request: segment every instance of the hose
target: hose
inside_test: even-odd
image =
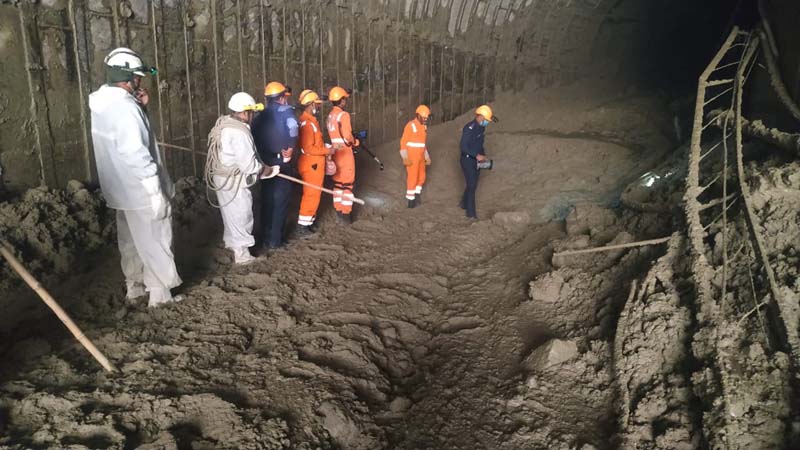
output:
[[[239,168],[226,166],[222,164],[219,158],[219,153],[221,149],[221,138],[222,130],[226,128],[237,129],[250,135],[250,130],[241,122],[226,115],[219,118],[209,133],[208,138],[208,149],[204,173],[204,179],[207,187],[206,194],[207,199],[210,205],[215,208],[221,208],[233,202],[238,194],[238,191],[242,185],[242,180],[245,179],[245,188],[249,188],[258,181],[258,177],[253,177],[252,183],[248,181],[246,177]],[[210,191],[215,192],[234,189],[236,194],[225,204],[216,204],[211,200]],[[225,177],[223,182],[218,185],[214,179],[215,175]]]

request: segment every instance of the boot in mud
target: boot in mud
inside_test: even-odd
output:
[[[407,206],[409,209],[417,207],[416,206],[415,200],[408,200],[408,204]]]
[[[314,233],[311,228],[310,226],[307,226],[299,225],[296,234],[297,237],[301,239],[305,239],[311,237]]]
[[[337,211],[337,223],[341,224],[348,225],[352,223],[351,215],[349,214],[345,214]]]

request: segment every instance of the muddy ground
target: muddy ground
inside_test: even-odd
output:
[[[394,142],[375,149],[388,168],[380,173],[367,158],[359,160],[360,183],[356,193],[368,201],[351,228],[337,227],[326,204],[320,232],[243,268],[231,267],[231,255],[221,247],[218,212],[206,206],[196,181],[182,180],[175,227],[179,269],[184,279],[184,302],[155,310],[126,302],[114,245],[83,246],[82,240],[113,240],[113,223],[98,219],[103,226],[91,236],[68,237],[71,258],[88,260],[48,278],[48,287],[121,371],[106,375],[33,297],[9,279],[0,306],[15,313],[4,315],[0,396],[0,448],[227,449],[510,449],[701,448],[701,420],[686,408],[693,400],[686,369],[669,363],[686,359],[683,345],[645,352],[646,344],[685,341],[691,314],[672,294],[666,295],[668,317],[639,306],[631,298],[648,298],[652,290],[632,297],[631,281],[645,277],[658,259],[654,272],[671,274],[681,243],[554,259],[553,252],[667,236],[680,226],[672,210],[656,208],[643,212],[620,206],[620,195],[628,185],[662,164],[676,147],[668,99],[651,92],[620,89],[612,85],[581,84],[552,90],[500,96],[494,106],[502,121],[489,129],[486,147],[496,166],[480,176],[477,223],[466,220],[457,205],[463,184],[458,166],[458,138],[467,117],[429,129],[429,146],[434,161],[421,208],[405,210],[403,169]],[[50,272],[48,252],[38,253],[20,236],[21,256],[42,274]],[[654,317],[673,325],[655,327],[655,340],[641,339],[654,331],[642,327]],[[664,361],[657,373],[641,372],[652,361]],[[632,398],[625,393],[641,385]]]

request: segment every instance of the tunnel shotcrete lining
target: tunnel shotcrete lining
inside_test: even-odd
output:
[[[480,103],[493,100],[496,90],[520,89],[524,81],[541,86],[568,82],[584,76],[625,78],[637,82],[677,85],[677,79],[700,69],[700,62],[713,52],[713,36],[720,36],[731,7],[708,1],[699,11],[691,1],[655,5],[649,9],[634,0],[609,0],[562,2],[542,0],[352,0],[346,1],[176,0],[51,0],[38,5],[25,2],[0,4],[0,54],[5,62],[0,69],[0,163],[6,188],[18,191],[41,184],[62,189],[71,178],[92,184],[95,180],[86,98],[103,80],[102,57],[115,46],[130,46],[159,68],[159,74],[148,82],[153,99],[148,112],[160,141],[195,149],[195,153],[164,149],[171,172],[177,177],[201,173],[206,134],[232,93],[242,89],[258,95],[266,80],[279,79],[300,90],[307,86],[324,91],[336,83],[351,87],[356,91],[352,108],[356,127],[370,129],[374,145],[397,138],[404,118],[422,101],[433,105],[435,124],[449,120]],[[709,45],[680,45],[693,37]]]

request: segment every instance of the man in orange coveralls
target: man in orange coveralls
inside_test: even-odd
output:
[[[300,117],[300,126],[299,137],[301,153],[298,162],[298,170],[301,177],[305,182],[320,186],[324,183],[326,158],[330,153],[323,140],[322,131],[315,116],[322,101],[317,93],[309,89],[302,91],[299,97],[299,104],[305,108]],[[321,191],[308,187],[304,187],[298,218],[298,227],[297,236],[304,237],[311,235],[314,231],[312,227],[316,219],[316,214],[321,200]]]
[[[354,195],[353,190],[355,178],[355,164],[353,148],[361,144],[353,135],[350,115],[345,109],[350,93],[342,87],[336,86],[329,91],[328,99],[334,105],[327,118],[327,127],[333,149],[333,159],[337,168],[334,177],[334,191],[333,204],[337,214],[337,221],[349,225],[352,221],[351,216]]]
[[[421,204],[421,192],[426,179],[426,166],[432,163],[426,145],[426,138],[427,122],[430,115],[430,109],[425,105],[419,105],[415,112],[415,118],[408,122],[404,129],[400,144],[400,154],[407,171],[406,199],[408,200],[408,208],[414,208]]]

